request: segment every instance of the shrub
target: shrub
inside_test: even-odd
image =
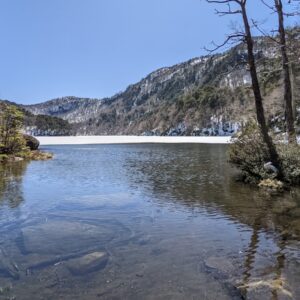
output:
[[[279,155],[281,160],[282,168],[284,173],[285,179],[286,182],[292,185],[299,185],[300,183],[300,146],[296,144],[289,144],[279,143],[281,144],[277,144],[277,147]]]
[[[249,122],[242,131],[233,141],[233,142],[229,147],[229,162],[236,166],[240,170],[242,171],[243,177],[246,182],[258,182],[265,179],[273,179],[276,177],[276,173],[268,172],[264,166],[266,163],[270,162],[270,158],[265,143],[264,143],[259,129],[255,122]],[[284,176],[283,181],[291,185],[300,184],[300,146],[296,144],[286,144],[277,138],[276,147],[280,160],[281,166]]]
[[[269,162],[269,155],[266,146],[263,141],[259,130],[257,126],[254,122],[249,122],[237,138],[233,139],[233,143],[229,147],[229,162],[236,166],[237,168],[241,170],[246,180],[251,182],[260,180],[264,178],[267,178],[267,174],[263,167],[265,163]]]

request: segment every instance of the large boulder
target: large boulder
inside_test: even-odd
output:
[[[26,142],[26,146],[32,151],[37,150],[39,148],[39,144],[40,144],[38,140],[35,137],[25,134],[23,136]]]

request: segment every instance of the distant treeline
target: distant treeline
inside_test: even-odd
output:
[[[44,135],[50,136],[54,136],[71,135],[72,133],[72,125],[67,121],[60,118],[44,115],[35,115],[21,107],[22,106],[12,102],[0,100],[0,102],[8,104],[16,107],[23,113],[24,117],[23,126],[23,130],[28,134],[39,136]]]

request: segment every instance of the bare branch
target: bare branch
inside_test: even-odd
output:
[[[231,45],[235,44],[244,40],[245,36],[243,33],[238,33],[227,36],[227,37],[224,42],[220,44],[216,44],[215,42],[212,42],[212,45],[215,47],[211,49],[209,49],[205,47],[204,49],[209,52],[211,53],[215,52],[220,49],[229,44]]]

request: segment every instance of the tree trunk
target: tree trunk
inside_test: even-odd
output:
[[[280,41],[281,54],[282,58],[283,76],[284,82],[284,91],[285,111],[285,115],[287,128],[288,138],[289,143],[296,142],[296,137],[294,123],[293,107],[292,94],[292,88],[290,76],[290,72],[289,61],[286,49],[286,36],[284,24],[283,6],[281,0],[274,0],[276,9],[278,16],[279,31]]]
[[[263,101],[260,89],[256,67],[254,52],[253,48],[254,48],[252,35],[247,14],[246,9],[246,4],[242,2],[241,6],[243,19],[245,30],[245,38],[247,47],[248,55],[248,62],[250,70],[250,73],[252,81],[252,88],[254,93],[256,110],[258,124],[259,124],[262,135],[264,141],[267,146],[271,162],[279,171],[279,177],[282,177],[282,171],[279,157],[272,139],[269,134],[268,129],[266,122],[263,105]]]

